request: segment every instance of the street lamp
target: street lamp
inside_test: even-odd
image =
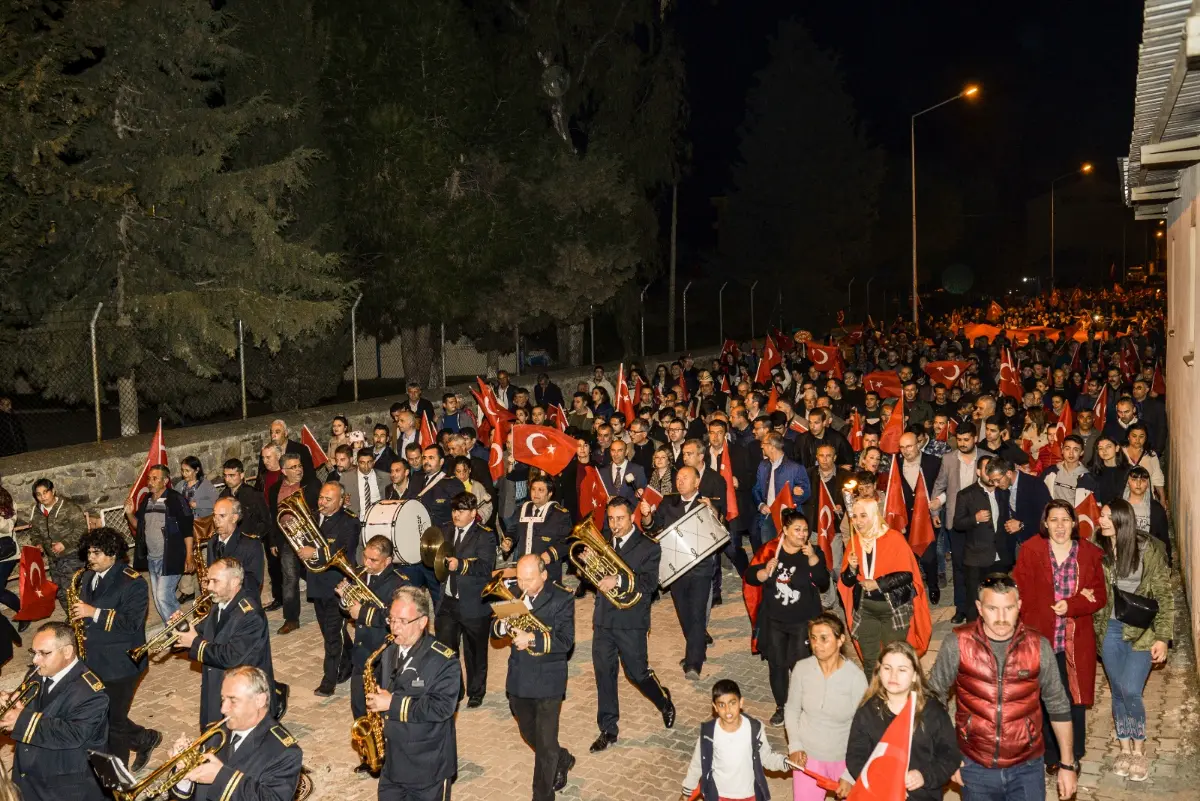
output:
[[[916,188],[915,145],[915,122],[918,117],[960,99],[970,99],[976,97],[981,89],[976,85],[969,85],[956,95],[916,113],[911,116],[910,125],[911,190],[912,198],[912,316],[914,327],[919,329],[918,305],[917,221]]]
[[[1078,169],[1055,178],[1051,183],[1051,199],[1050,203],[1051,219],[1050,244],[1050,288],[1052,292],[1055,284],[1055,185],[1062,180],[1079,175],[1086,175],[1092,172],[1093,166],[1090,162],[1085,162]]]

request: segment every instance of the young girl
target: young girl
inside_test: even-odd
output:
[[[889,642],[882,650],[871,683],[851,724],[846,759],[847,777],[853,781],[860,776],[889,725],[904,708],[913,692],[916,696],[915,722],[905,783],[909,801],[941,801],[944,787],[962,762],[955,731],[945,707],[927,689],[916,651],[907,641]]]
[[[789,771],[785,756],[774,751],[766,738],[762,722],[742,713],[744,704],[738,684],[727,678],[714,683],[712,694],[715,719],[703,723],[683,787],[680,801],[689,801],[696,789],[703,801],[769,801],[770,797],[764,770],[784,772]]]

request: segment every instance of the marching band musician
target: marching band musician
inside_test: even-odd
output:
[[[674,727],[676,712],[669,691],[660,684],[653,670],[649,669],[647,651],[651,598],[657,586],[661,553],[659,545],[634,529],[632,504],[625,498],[617,497],[609,501],[607,511],[612,547],[634,574],[634,587],[621,586],[624,578],[617,575],[604,576],[597,586],[598,592],[593,617],[592,661],[597,684],[599,737],[589,746],[592,753],[601,752],[617,741],[619,713],[617,678],[618,658],[627,676],[659,710],[666,728]],[[640,592],[641,597],[635,606],[620,610],[601,595],[614,589],[629,594]],[[585,549],[584,560],[588,558],[590,549]]]
[[[716,568],[717,553],[713,553],[696,563],[670,585],[670,591],[686,642],[685,654],[681,662],[686,678],[693,680],[698,679],[706,658],[706,628],[708,605],[711,595],[712,575]],[[643,527],[647,531],[661,532],[669,528],[700,504],[719,514],[713,501],[699,493],[700,479],[696,468],[686,465],[678,470],[675,479],[677,494],[668,495],[654,511],[644,500],[640,505]],[[690,446],[685,446],[685,455]]]
[[[331,568],[321,572],[309,570],[307,578],[307,597],[313,603],[315,614],[324,640],[324,654],[322,680],[313,693],[321,697],[332,696],[336,685],[347,680],[351,674],[350,643],[343,627],[343,619],[336,588],[343,578],[338,570]],[[356,566],[356,554],[359,538],[358,520],[342,506],[346,490],[339,482],[326,482],[320,489],[317,520],[320,534],[327,540],[330,555],[341,551],[350,565]],[[303,547],[296,552],[302,563],[312,559],[318,554],[313,547]]]
[[[513,537],[505,537],[501,542],[501,549],[516,560],[530,553],[539,556],[545,565],[551,582],[562,582],[562,561],[566,554],[567,540],[572,530],[571,516],[565,508],[553,500],[553,480],[547,476],[539,475],[529,481],[530,500],[522,504],[518,518],[519,524]]]
[[[547,565],[538,555],[528,554],[520,558],[516,566],[518,588],[524,593],[523,602],[530,614],[548,628],[550,632],[524,631],[499,618],[492,624],[492,636],[498,639],[509,637],[511,643],[506,684],[510,710],[517,721],[522,738],[535,750],[532,801],[553,801],[555,793],[565,787],[569,770],[575,765],[575,758],[564,748],[560,747],[558,737],[560,713],[567,685],[567,666],[574,644],[574,595],[549,581]]]
[[[390,600],[388,623],[394,642],[380,658],[381,683],[379,691],[366,698],[368,710],[384,715],[386,755],[378,787],[378,801],[450,801],[451,782],[457,771],[457,749],[454,717],[459,696],[461,669],[455,652],[434,637],[433,605],[428,591],[421,587],[399,587]]]
[[[460,492],[452,501],[452,525],[447,531],[447,537],[454,545],[456,556],[448,560],[449,573],[442,588],[442,596],[437,608],[436,625],[438,639],[451,649],[457,649],[461,638],[466,674],[466,695],[469,709],[481,706],[486,692],[491,608],[483,599],[482,593],[493,572],[496,556],[496,542],[493,530],[477,521],[477,501],[472,493]]]
[[[249,666],[237,666],[226,671],[220,690],[221,704],[220,713],[226,720],[220,729],[227,738],[220,749],[205,756],[204,761],[185,776],[170,790],[169,797],[178,801],[292,801],[300,779],[303,754],[294,737],[270,714],[271,682],[261,669]],[[174,745],[172,756],[178,755],[189,743],[188,737],[181,737]]]
[[[89,764],[88,750],[104,750],[108,741],[107,720],[109,699],[99,678],[77,657],[72,627],[59,621],[40,625],[32,642],[33,663],[38,669],[33,680],[42,683],[37,695],[29,704],[16,703],[0,720],[0,729],[10,732],[16,745],[12,776],[25,801],[103,801],[104,795]]]
[[[415,496],[428,511],[432,524],[447,533],[451,525],[452,516],[451,512],[453,499],[466,490],[461,481],[452,474],[444,472],[445,453],[441,446],[436,444],[422,449],[421,462],[424,479],[423,483]]]
[[[137,686],[147,667],[146,658],[135,664],[126,652],[145,643],[145,624],[149,598],[146,580],[122,561],[127,551],[127,543],[120,533],[108,526],[86,532],[80,544],[88,565],[82,577],[79,598],[72,611],[75,618],[84,622],[86,658],[88,665],[104,684],[104,691],[108,698],[108,752],[127,762],[131,750],[136,753],[129,769],[136,773],[143,768],[162,739],[161,733],[130,721],[129,712]]]
[[[251,599],[244,589],[244,572],[239,562],[231,557],[224,557],[210,565],[205,589],[213,594],[211,610],[203,620],[179,636],[179,644],[188,649],[190,658],[200,663],[202,670],[200,713],[200,728],[204,729],[221,718],[221,687],[226,671],[240,665],[248,665],[263,670],[272,692],[272,714],[278,717],[281,699],[275,689],[269,637],[266,618],[256,599]]]
[[[222,497],[217,500],[213,508],[213,535],[208,540],[205,547],[205,567],[210,566],[217,560],[226,556],[236,558],[243,568],[247,593],[251,598],[260,599],[264,578],[265,553],[262,541],[258,534],[242,531],[243,504],[234,497]],[[247,488],[247,494],[254,493],[253,489]]]

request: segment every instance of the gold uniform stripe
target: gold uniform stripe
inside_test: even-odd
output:
[[[39,712],[33,714],[30,719],[28,726],[21,738],[23,742],[27,743],[31,742],[33,736],[43,714]]]
[[[197,655],[197,660],[203,662],[203,655],[205,648],[207,645],[207,641],[202,640],[198,648]]]
[[[226,785],[220,797],[219,801],[229,801],[235,789],[242,779],[244,775],[241,771],[235,771]]]
[[[364,625],[370,626],[374,614],[375,608],[372,606],[366,610],[366,615],[364,621]]]
[[[116,609],[108,611],[107,619],[105,625],[105,631],[111,631],[114,622]]]
[[[402,700],[400,707],[399,714],[400,722],[408,722],[408,715],[412,697],[410,696],[405,696]]]

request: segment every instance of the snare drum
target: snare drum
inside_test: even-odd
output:
[[[377,502],[369,506],[363,522],[362,539],[364,546],[372,537],[380,535],[388,538],[393,543],[394,555],[398,561],[408,564],[415,564],[421,561],[420,541],[422,533],[432,525],[429,512],[419,501],[413,500]]]
[[[659,569],[660,586],[664,588],[689,571],[698,563],[719,550],[731,539],[729,533],[712,510],[703,504],[698,505],[659,536],[658,541],[662,554]]]

